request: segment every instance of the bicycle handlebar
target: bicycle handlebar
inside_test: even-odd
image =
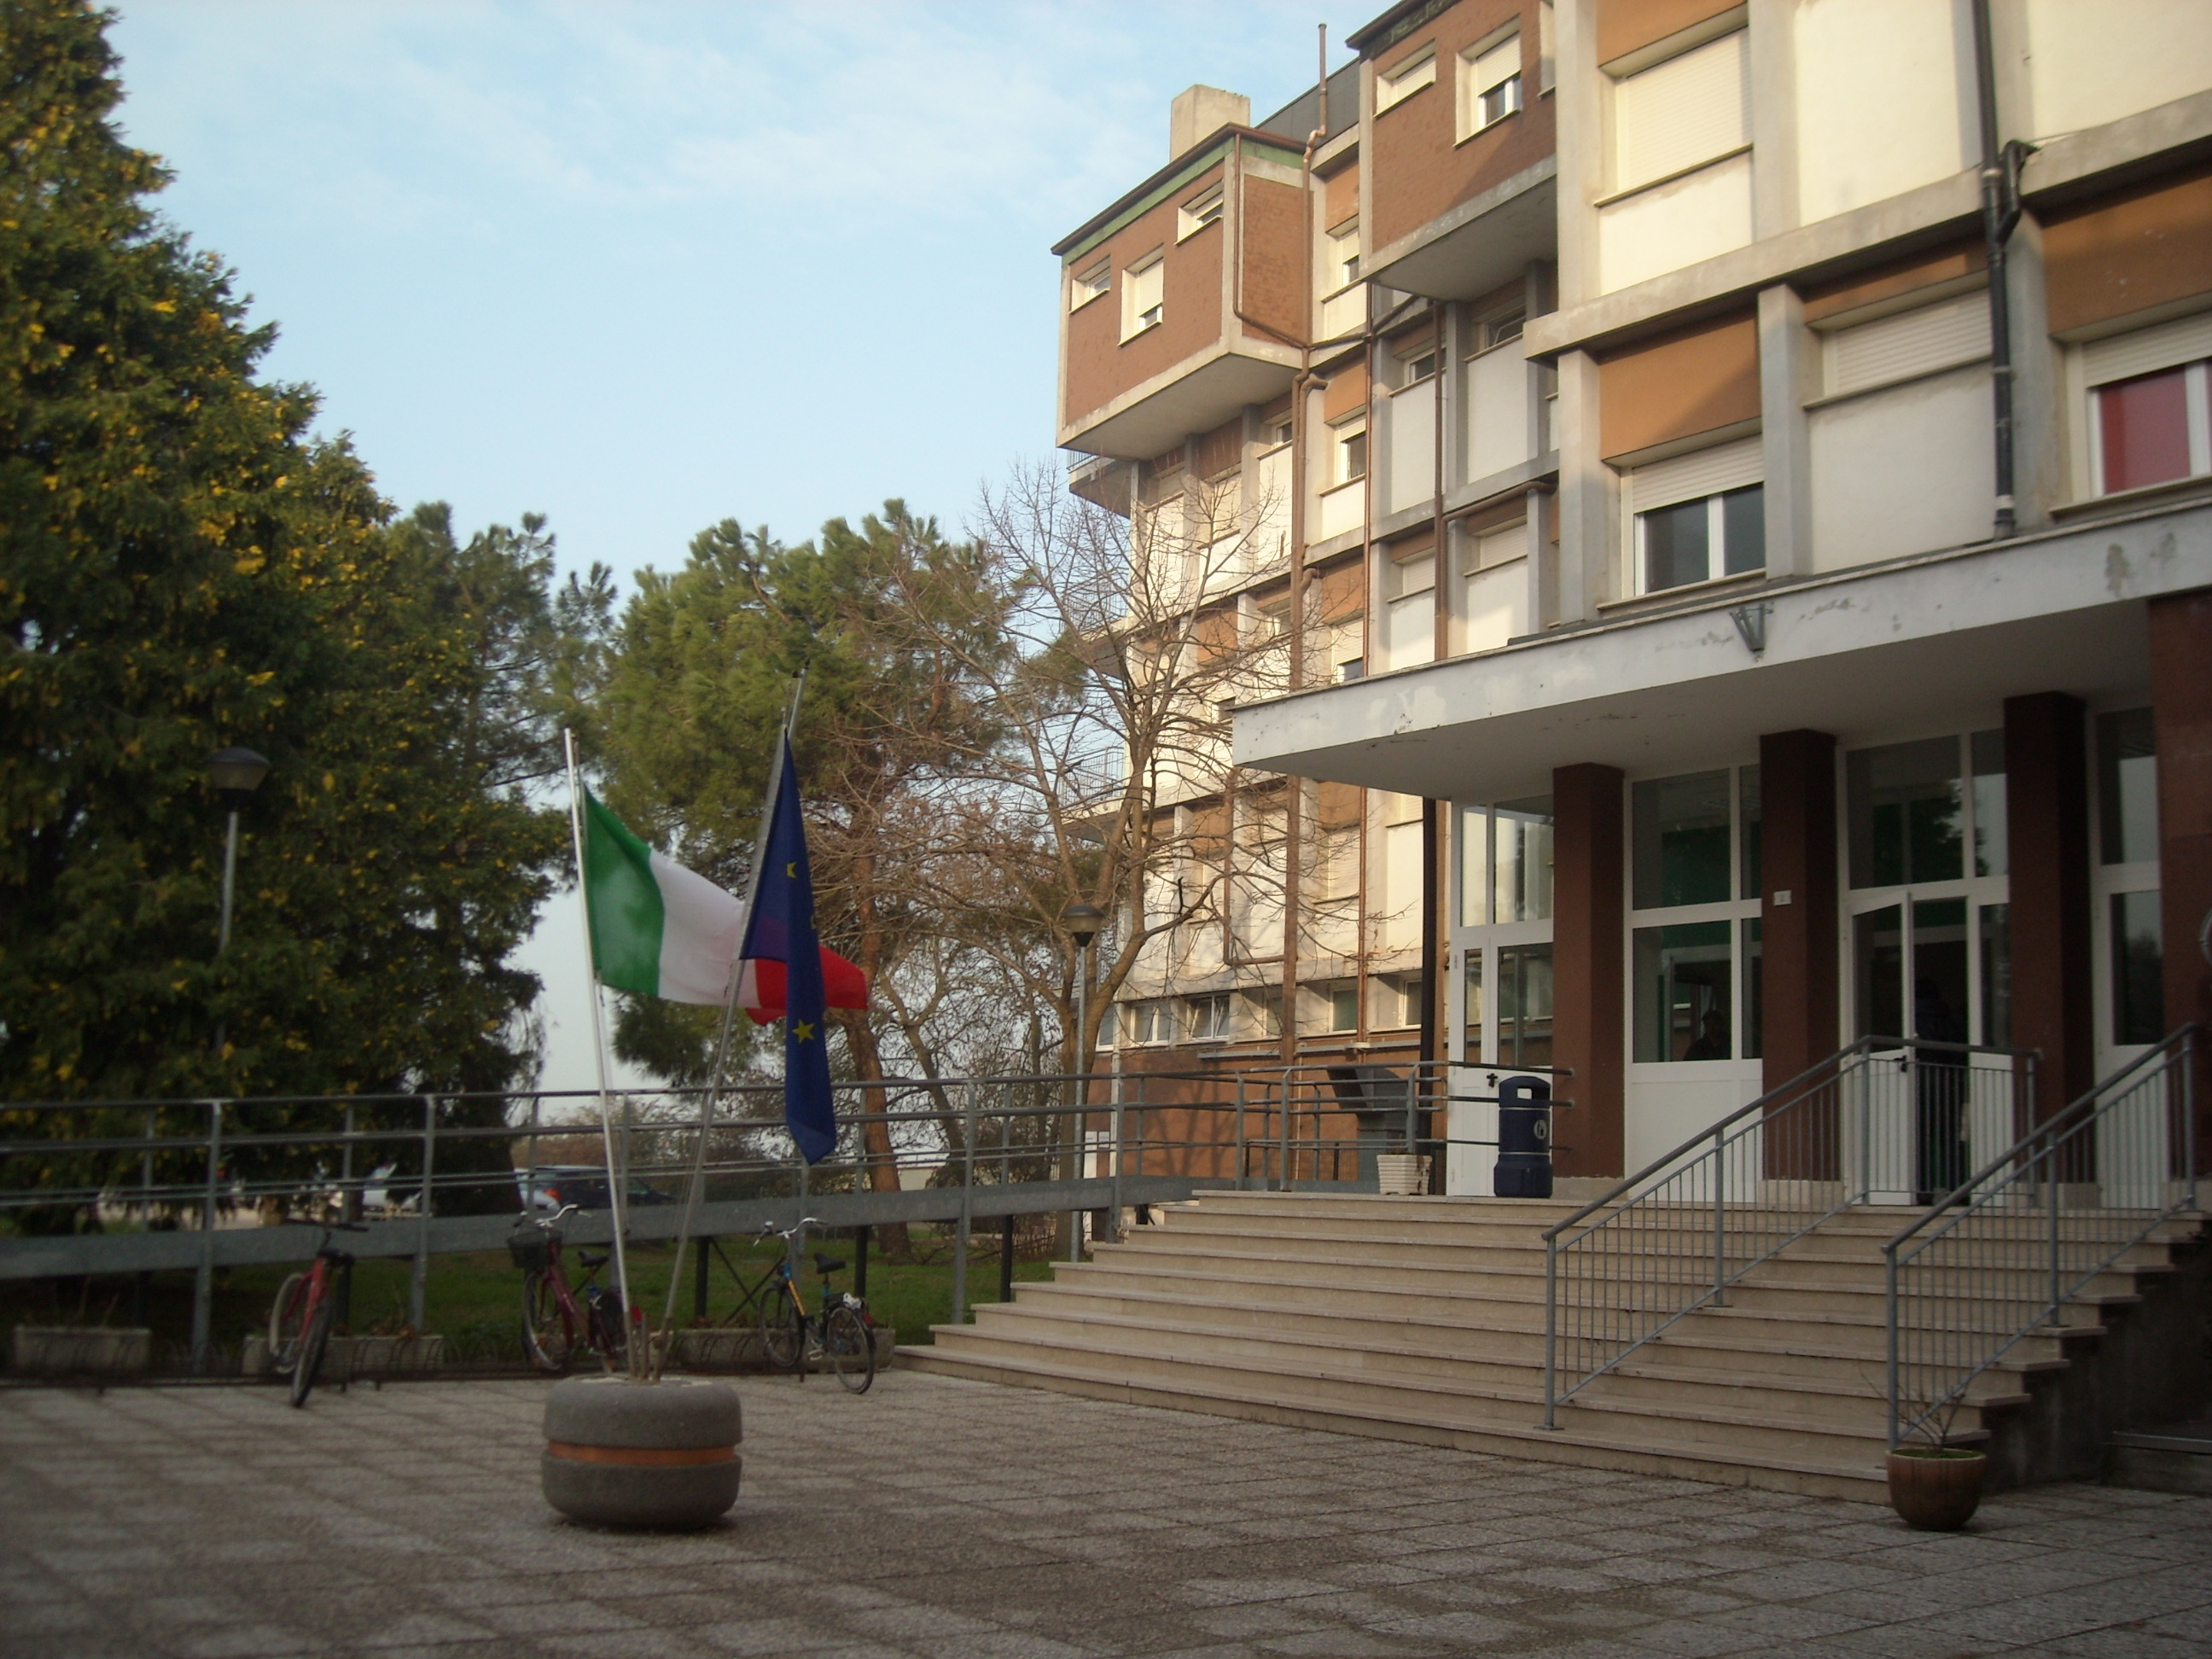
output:
[[[562,1206],[551,1217],[540,1217],[527,1210],[522,1212],[518,1218],[542,1230],[550,1231],[564,1218],[578,1211],[580,1206],[571,1203]]]
[[[760,1230],[762,1237],[778,1237],[788,1242],[793,1238],[801,1236],[808,1226],[817,1226],[822,1224],[818,1217],[803,1217],[792,1229],[778,1229],[770,1222],[763,1222]]]

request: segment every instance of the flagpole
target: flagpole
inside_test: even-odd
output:
[[[587,962],[590,967],[590,997],[594,1055],[598,1077],[602,1136],[613,1225],[613,1243],[617,1285],[623,1308],[625,1347],[633,1376],[638,1375],[639,1358],[631,1330],[633,1305],[627,1271],[625,1243],[626,1214],[625,1171],[617,1170],[611,1111],[611,1098],[599,978],[592,936],[586,866],[581,793],[577,773],[573,731],[564,727],[562,733],[570,795],[572,838],[579,898],[584,919]]]
[[[702,1103],[702,1117],[683,1220],[672,1269],[663,1329],[672,1334],[678,1289],[702,1194],[708,1136],[722,1087],[742,977],[742,958],[733,957],[708,1092]],[[757,900],[761,873],[761,851],[765,846],[777,790],[781,786],[784,744],[778,741],[763,806],[744,911],[749,927],[752,904]],[[804,666],[797,673],[781,737],[787,738],[795,732],[807,673]]]

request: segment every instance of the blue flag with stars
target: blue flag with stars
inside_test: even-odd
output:
[[[826,1043],[824,984],[796,769],[787,733],[759,878],[739,956],[741,961],[774,960],[786,964],[785,1108],[787,1125],[806,1162],[815,1164],[834,1152],[837,1137]]]

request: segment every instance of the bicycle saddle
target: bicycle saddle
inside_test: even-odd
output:
[[[830,1258],[817,1252],[815,1259],[818,1272],[824,1275],[841,1270],[848,1265],[844,1260]]]
[[[595,1269],[605,1266],[611,1257],[607,1254],[594,1255],[587,1251],[579,1251],[579,1263],[586,1269]]]

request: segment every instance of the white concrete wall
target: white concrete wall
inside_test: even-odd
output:
[[[1467,479],[1478,480],[1515,466],[1530,458],[1528,370],[1522,343],[1516,338],[1468,361],[1465,366],[1468,427]]]
[[[1978,364],[1816,408],[1809,415],[1813,568],[1830,569],[1975,541],[1990,532],[1994,495],[1992,412],[1988,367]]]
[[[1436,387],[1425,380],[1386,395],[1376,405],[1382,429],[1383,458],[1388,483],[1381,509],[1385,515],[1434,501],[1436,463],[1435,437]]]
[[[2012,0],[1999,26],[2000,51],[2015,58],[2010,69],[2015,88],[2025,78],[2027,109],[2008,111],[2007,135],[2045,138],[2082,130],[2212,88],[2212,7],[2203,0]]]
[[[1460,623],[1460,650],[1471,653],[1502,647],[1511,637],[1529,633],[1529,582],[1526,558],[1486,568],[1462,579],[1463,602]]]
[[[1631,1066],[1626,1081],[1625,1110],[1625,1161],[1627,1172],[1639,1170],[1759,1094],[1762,1066],[1758,1060],[1678,1066]]]
[[[1808,223],[1898,194],[1975,165],[1978,159],[1970,25],[1966,0],[1801,0],[1795,17],[1799,217]],[[2079,10],[2096,9],[2081,0],[2067,0]]]
[[[1431,587],[1388,602],[1385,611],[1381,667],[1385,671],[1412,667],[1435,660],[1435,590]]]
[[[1600,210],[1597,241],[1601,289],[1608,293],[1746,245],[1751,240],[1753,222],[1753,159],[1748,154],[1736,155],[1678,179],[1609,204]]]
[[[1337,488],[1322,494],[1316,515],[1316,526],[1313,538],[1324,541],[1342,533],[1357,531],[1362,526],[1364,513],[1365,482]]]

